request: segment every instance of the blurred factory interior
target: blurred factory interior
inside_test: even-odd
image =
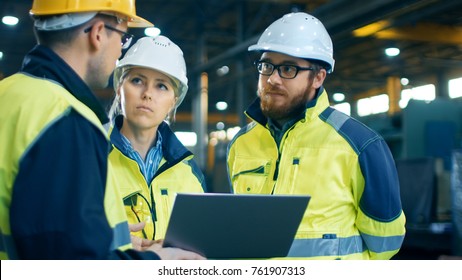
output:
[[[462,0],[372,0],[368,1],[350,0],[174,0],[136,0],[138,13],[155,24],[158,32],[169,37],[183,49],[188,68],[189,90],[187,97],[178,110],[173,128],[193,152],[207,176],[208,184],[214,192],[229,192],[225,163],[228,140],[248,121],[243,113],[247,105],[255,98],[257,76],[246,48],[255,42],[266,26],[284,14],[293,11],[303,11],[314,15],[324,23],[332,38],[334,46],[335,70],[327,79],[325,85],[332,105],[360,120],[381,134],[387,142],[394,156],[400,177],[402,201],[407,218],[407,233],[404,246],[395,259],[436,259],[462,255]],[[4,22],[0,24],[0,80],[19,70],[24,54],[35,45],[31,20],[28,15],[32,0],[0,0],[0,16]],[[113,93],[112,87],[98,93],[103,103],[110,103]],[[131,30],[138,37],[144,36],[144,30]],[[392,46],[394,55],[384,51]]]

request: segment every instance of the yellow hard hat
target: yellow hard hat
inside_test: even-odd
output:
[[[135,0],[61,0],[57,1],[43,0],[34,0],[30,14],[33,16],[42,16],[66,14],[72,13],[93,12],[111,12],[126,16],[129,27],[149,27],[154,25],[145,19],[136,15]]]

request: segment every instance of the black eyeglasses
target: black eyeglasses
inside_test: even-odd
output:
[[[261,75],[270,76],[272,75],[275,69],[277,69],[278,73],[281,78],[288,79],[292,79],[296,77],[299,71],[311,71],[315,70],[314,68],[310,67],[302,67],[294,65],[275,65],[271,63],[263,61],[256,61],[255,63],[257,70]]]
[[[104,24],[104,27],[110,30],[118,32],[122,35],[121,40],[122,49],[127,49],[130,45],[134,36],[134,35],[131,34],[118,29],[106,24]],[[83,31],[86,33],[87,33],[91,30],[92,26],[90,26]]]

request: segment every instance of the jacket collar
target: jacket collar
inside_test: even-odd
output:
[[[162,138],[162,150],[163,156],[167,162],[171,163],[176,162],[183,159],[192,154],[179,140],[171,129],[167,123],[163,122],[158,126],[158,131]],[[123,115],[118,115],[114,121],[114,126],[110,134],[111,143],[121,151],[124,151],[122,141],[119,134],[114,132],[116,131],[119,132],[123,124]]]
[[[92,91],[70,66],[65,61],[49,48],[41,45],[37,45],[25,56],[21,70],[21,71],[36,77],[51,80],[61,85],[76,98],[90,108],[97,116],[103,125],[109,121],[109,120],[105,111],[101,104]]]

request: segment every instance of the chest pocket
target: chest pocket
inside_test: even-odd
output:
[[[272,180],[270,175],[272,166],[271,161],[250,159],[251,158],[236,158],[233,170],[236,171],[232,175],[231,179],[235,193],[244,193],[248,194],[261,193],[271,193],[272,189]]]
[[[156,207],[157,213],[159,217],[156,223],[156,239],[161,239],[165,238],[165,235],[168,223],[169,217],[170,217],[175,195],[169,195],[169,191],[168,188],[162,188],[159,190],[161,195],[157,194],[155,199],[156,201]]]
[[[155,232],[155,226],[156,214],[152,204],[147,197],[143,196],[140,192],[135,192],[125,197],[123,200],[125,207],[129,224],[133,224],[141,222],[145,222],[146,224],[143,230],[132,234],[139,237],[149,239],[153,239]]]

